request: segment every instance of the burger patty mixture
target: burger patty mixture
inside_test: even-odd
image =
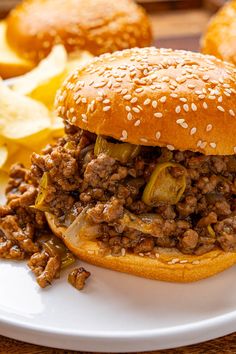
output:
[[[21,165],[12,166],[7,192],[7,205],[0,208],[0,257],[20,259],[30,256],[29,265],[36,275],[40,285],[44,287],[59,275],[63,259],[70,259],[71,254],[64,249],[60,254],[51,247],[43,246],[50,243],[50,232],[43,211],[49,212],[55,216],[58,224],[68,227],[86,207],[86,222],[97,227],[95,237],[99,243],[102,254],[110,253],[115,256],[122,256],[127,252],[154,257],[160,248],[176,248],[185,254],[201,255],[217,247],[227,251],[236,251],[236,156],[206,156],[200,153],[188,151],[171,151],[166,148],[140,146],[136,151],[128,153],[127,161],[112,157],[118,145],[118,154],[125,154],[130,148],[107,137],[109,148],[96,152],[96,135],[67,124],[65,138],[60,138],[55,146],[48,145],[41,154],[32,154],[32,168],[28,171]],[[59,249],[65,247],[57,240]]]

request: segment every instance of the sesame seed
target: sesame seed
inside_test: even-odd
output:
[[[104,91],[100,90],[98,92],[98,96],[104,96]]]
[[[175,108],[175,111],[178,115],[181,111],[181,108],[182,107],[178,106]]]
[[[203,102],[203,107],[204,109],[208,109],[208,104],[205,102]]]
[[[152,101],[152,106],[154,109],[157,108],[157,101],[153,100],[155,101]]]
[[[208,142],[206,142],[199,140],[197,144],[197,147],[199,147],[203,149],[206,147],[207,143]]]
[[[82,118],[82,121],[87,122],[87,115],[85,114],[81,114]]]
[[[111,106],[106,106],[103,108],[103,112],[104,110],[105,112],[110,110]]]
[[[197,130],[196,127],[193,127],[190,132],[190,135],[194,135],[195,134]]]
[[[181,264],[185,264],[189,262],[186,260],[180,260],[179,264],[180,263]]]
[[[140,138],[140,141],[146,143],[147,143],[148,140],[145,138]]]
[[[216,96],[214,95],[210,95],[209,94],[208,99],[213,100],[217,99],[216,98]]]
[[[152,99],[147,98],[144,102],[144,105],[146,105],[150,104],[151,100]]]
[[[186,103],[187,101],[187,99],[182,97],[183,98],[179,98],[180,101]]]
[[[72,113],[76,110],[73,108],[74,107],[70,108],[69,112],[70,110],[70,113]]]
[[[218,102],[221,103],[222,103],[223,99],[223,97],[221,96],[218,98]]]
[[[110,100],[108,99],[106,99],[102,102],[105,104],[106,104],[110,103]]]
[[[206,128],[207,133],[208,132],[212,130],[212,124],[208,124]]]
[[[208,79],[210,78],[209,75],[204,75],[203,78],[204,81],[210,80]]]
[[[174,258],[173,260],[172,258],[172,263],[174,264],[179,262],[180,260],[178,258]]]
[[[138,88],[134,91],[138,93],[139,93],[143,91],[145,89],[141,88]]]
[[[125,95],[123,98],[126,100],[131,100],[132,96],[131,98],[131,95],[127,94],[129,95]]]
[[[235,117],[235,112],[231,109],[230,108],[229,113],[230,115],[234,117]]]
[[[120,139],[122,140],[126,140],[128,136],[128,134],[126,130],[124,130],[123,129],[122,134]]]
[[[132,116],[133,118],[132,113],[129,112],[127,115],[127,118],[129,121],[132,120]]]
[[[189,105],[188,104],[184,104],[183,107],[184,111],[187,112],[189,111]]]
[[[122,89],[121,92],[122,95],[126,95],[128,91],[127,89]]]
[[[200,99],[204,99],[206,97],[204,96],[206,95],[202,94],[197,97]]]
[[[192,111],[197,111],[197,107],[196,104],[192,103],[191,106]]]
[[[222,112],[225,112],[224,108],[221,106],[217,106],[217,109]]]
[[[197,86],[193,84],[188,84],[188,86],[187,84],[188,88],[193,89]]]
[[[130,112],[131,110],[132,109],[128,106],[125,106],[126,111]]]
[[[130,102],[133,103],[135,103],[139,100],[137,99],[139,98],[136,97],[132,98]]]
[[[173,145],[167,145],[167,149],[170,149],[168,150],[173,151],[175,149]]]
[[[82,103],[87,103],[87,100],[84,96],[81,100]]]
[[[77,119],[76,120],[76,116],[73,116],[71,120],[73,124],[74,123],[75,123]]]
[[[134,126],[139,126],[141,122],[142,121],[138,120],[134,123]]]
[[[188,124],[185,122],[184,122],[180,124],[181,127],[185,129],[189,128],[188,127]]]
[[[172,93],[171,92],[170,97],[175,98],[179,97],[178,96],[176,93]]]
[[[105,83],[107,82],[103,81],[99,83],[95,83],[94,86],[94,88],[98,88],[103,87],[107,84]]]
[[[160,131],[157,131],[155,137],[156,135],[156,139],[159,140],[161,136],[161,135]]]
[[[216,147],[216,143],[215,142],[211,142],[209,145],[213,148],[215,149]]]
[[[164,96],[160,98],[160,102],[165,103],[167,98],[165,97],[167,96]]]
[[[136,107],[133,107],[132,109],[135,113],[139,113],[140,111],[140,109]]]
[[[154,112],[154,116],[157,118],[162,118],[163,116],[164,115],[160,112],[156,112],[155,114]]]
[[[171,79],[167,76],[163,76],[165,77],[162,77],[161,81],[162,79],[162,82],[169,82],[170,80]]]
[[[181,124],[186,120],[182,118],[178,119],[176,121],[177,124]]]

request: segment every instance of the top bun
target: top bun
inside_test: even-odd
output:
[[[13,10],[12,10],[7,19],[7,38],[9,43],[14,50],[22,56],[31,60],[38,61],[48,55],[54,44],[63,44],[69,53],[79,50],[87,50],[95,55],[99,55],[103,53],[137,46],[142,47],[150,45],[152,39],[150,25],[148,18],[144,10],[131,0],[120,0],[116,1],[105,0],[25,0]]]
[[[72,124],[86,130],[138,145],[165,146],[171,149],[198,151],[210,155],[225,155],[236,154],[236,69],[233,65],[223,62],[215,57],[186,51],[176,51],[169,49],[145,48],[141,49],[135,48],[110,54],[106,54],[92,60],[87,66],[81,67],[69,76],[57,94],[56,104],[59,116]]]
[[[224,60],[229,61],[236,64],[236,2],[235,0],[228,3],[220,9],[216,15],[212,19],[209,24],[205,34],[202,39],[202,51],[208,54],[212,54]]]

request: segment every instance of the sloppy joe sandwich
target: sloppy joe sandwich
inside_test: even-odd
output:
[[[58,92],[56,103],[58,116],[63,118],[65,125],[65,135],[54,146],[48,145],[41,154],[33,154],[31,171],[23,174],[24,188],[19,189],[14,181],[20,172],[12,171],[12,181],[8,190],[10,207],[12,202],[12,194],[17,198],[22,195],[27,185],[31,185],[31,199],[23,204],[32,206],[26,210],[31,216],[31,226],[35,230],[31,240],[36,239],[45,214],[52,232],[59,237],[71,252],[83,260],[96,265],[149,278],[170,281],[186,282],[198,280],[216,274],[236,263],[236,116],[236,68],[214,57],[192,52],[151,48],[136,48],[103,55],[92,60],[87,66],[81,67],[70,75]],[[41,261],[40,254],[31,257],[30,266],[37,273]],[[13,204],[10,215],[16,215],[18,208]],[[20,223],[26,227],[28,220],[23,218]],[[4,233],[3,222],[0,230]]]

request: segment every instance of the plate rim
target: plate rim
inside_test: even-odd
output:
[[[10,318],[11,316],[2,315],[0,310],[0,334],[19,340],[22,340],[30,343],[68,350],[97,351],[98,352],[121,352],[119,353],[149,350],[169,349],[199,343],[232,333],[236,330],[236,310],[196,322],[159,329],[124,331],[118,331],[114,332],[104,331],[96,332],[76,330],[69,330],[49,327],[40,325],[30,324],[23,320]],[[9,330],[14,329],[16,332],[8,334]],[[112,351],[109,344],[112,343]],[[71,342],[65,344],[66,340]]]

